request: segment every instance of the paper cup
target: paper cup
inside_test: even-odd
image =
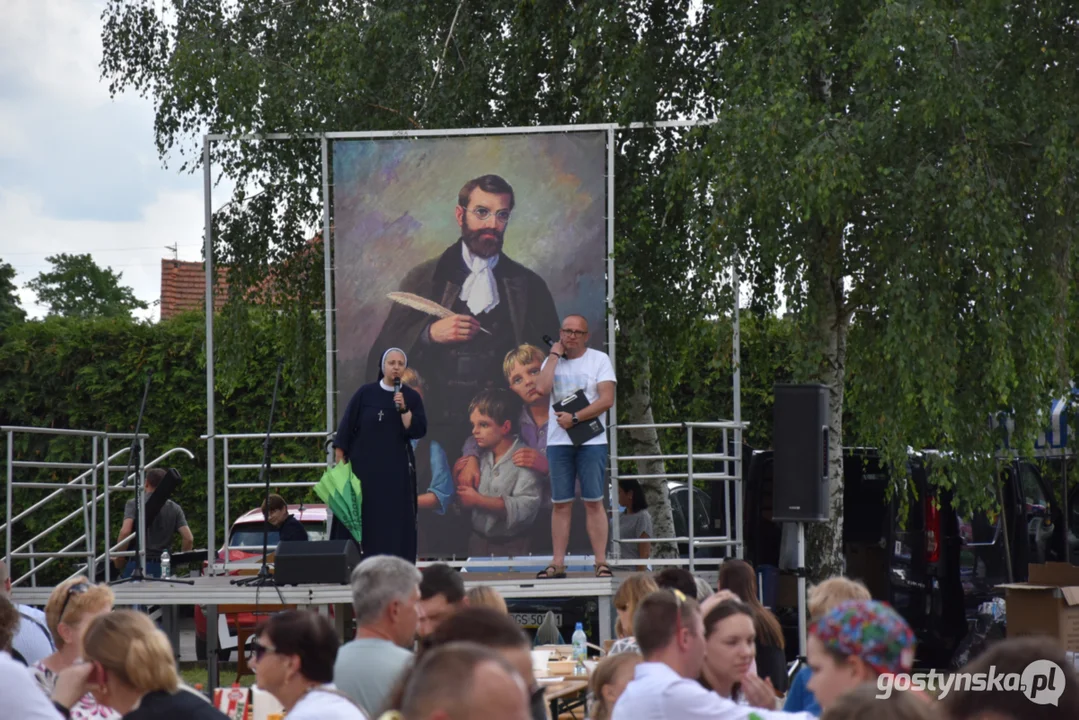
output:
[[[532,650],[531,652],[533,672],[547,673],[550,656],[550,650]]]

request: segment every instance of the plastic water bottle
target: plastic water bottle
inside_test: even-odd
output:
[[[171,573],[171,559],[167,550],[162,552],[160,560],[161,570],[161,577],[166,578],[170,577]]]
[[[573,660],[575,661],[574,674],[578,676],[587,675],[587,669],[583,663],[587,658],[587,636],[583,629],[583,623],[577,621],[575,631],[572,636],[572,648]]]

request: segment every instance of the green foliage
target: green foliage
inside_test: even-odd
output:
[[[110,0],[104,15],[102,70],[116,92],[132,87],[155,100],[158,151],[181,153],[185,169],[199,168],[202,128],[230,134],[514,126],[669,119],[700,109],[705,78],[693,72],[693,63],[707,48],[707,28],[682,1],[610,0],[584,3],[524,3],[500,0],[479,4],[447,0],[283,4],[278,2],[203,0],[166,3],[172,23],[156,4],[126,0]],[[676,132],[621,133],[618,142],[616,272],[620,326],[618,359],[621,395],[632,391],[632,378],[649,353],[667,358],[659,372],[678,371],[689,331],[676,319],[698,315],[710,305],[718,256],[686,243],[685,210],[673,199],[692,191],[693,178],[668,172],[685,143]],[[223,143],[213,145],[214,167],[237,182],[230,205],[215,216],[215,261],[232,266],[222,371],[227,374],[246,344],[242,291],[264,277],[269,266],[295,256],[306,247],[305,227],[321,227],[321,160],[317,141]],[[290,334],[301,339],[314,333],[312,309],[318,307],[323,289],[321,273],[311,273],[287,295],[293,301],[273,305],[291,315]]]
[[[200,439],[206,420],[204,316],[190,314],[152,325],[117,319],[50,318],[13,327],[0,348],[0,400],[5,424],[133,433],[147,370],[154,370],[142,431],[150,434],[146,446],[147,462],[176,446],[195,453],[192,461],[177,453],[163,463],[178,469],[185,480],[173,497],[183,507],[199,548],[206,542],[207,494],[206,441]],[[254,312],[251,331],[256,341],[249,347],[244,375],[216,398],[216,426],[219,433],[261,433],[266,427],[277,357],[283,350],[274,318]],[[305,372],[306,382],[300,382],[292,365],[285,365],[274,424],[275,432],[311,432],[324,428],[324,375],[317,364]],[[92,448],[89,440],[16,434],[15,459],[89,463]],[[82,492],[69,492],[13,526],[16,546],[83,505]],[[320,440],[274,441],[272,462],[318,461],[326,456]],[[262,459],[262,440],[232,441],[229,460],[259,465]],[[64,484],[76,476],[79,470],[17,470],[17,480]],[[79,519],[67,528],[50,534],[35,550],[57,550],[77,537],[84,524]],[[231,519],[259,504],[261,492],[246,489],[230,491]],[[133,496],[130,491],[110,494],[110,537],[116,538],[125,501]],[[217,452],[217,545],[223,541],[222,448],[219,440]],[[49,491],[16,488],[14,508],[23,510],[46,495]],[[319,472],[299,473],[273,469],[272,482],[317,481]],[[258,471],[234,471],[231,482],[258,482]],[[318,501],[304,490],[283,490],[289,501]],[[120,468],[109,480],[118,482],[128,459],[126,453],[111,463]],[[110,454],[127,447],[130,441],[110,440]],[[324,347],[321,335],[309,341],[318,348]],[[103,507],[98,507],[98,524],[104,526]],[[19,562],[17,570],[25,573],[25,563]],[[104,538],[98,537],[99,553]]]
[[[1049,399],[1064,392],[1075,344],[1074,301],[1073,192],[1067,189],[1079,168],[1075,82],[1079,51],[1068,3],[876,3],[812,0],[798,4],[758,3],[712,9],[713,32],[725,45],[703,69],[713,78],[708,94],[724,99],[717,123],[701,132],[710,149],[686,160],[707,179],[708,203],[699,224],[725,253],[737,253],[758,292],[784,299],[798,319],[803,361],[793,368],[796,380],[824,380],[841,390],[857,418],[854,436],[882,448],[893,465],[902,469],[908,446],[950,449],[960,463],[976,463],[992,456],[1000,441],[987,419],[1002,409],[1015,413],[1019,440],[1026,445],[1043,429]],[[988,502],[983,473],[956,473],[959,497],[974,504]],[[852,353],[845,357],[848,328]]]
[[[116,273],[110,268],[100,268],[89,254],[70,255],[62,253],[46,258],[54,267],[51,271],[41,273],[27,284],[28,288],[35,292],[40,303],[49,307],[48,315],[85,318],[94,317],[113,317],[130,318],[133,309],[145,309],[149,306],[135,297],[130,287],[119,285],[123,273]]]
[[[694,132],[645,130],[619,133],[616,141],[615,244],[620,404],[633,391],[636,373],[647,367],[656,399],[666,397],[696,372],[704,321],[730,312],[722,270],[734,257],[762,315],[785,303],[795,319],[783,329],[794,344],[759,379],[822,380],[830,384],[837,431],[849,403],[853,436],[883,451],[900,468],[908,445],[956,450],[960,459],[988,457],[999,441],[985,419],[1000,409],[1015,413],[1019,440],[1027,445],[1043,426],[1037,414],[1066,384],[1075,356],[1073,227],[1079,49],[1069,3],[1056,0],[1026,4],[810,0],[800,3],[705,4],[699,13],[680,0],[601,0],[569,3],[465,2],[458,0],[286,3],[264,0],[174,0],[166,4],[110,0],[104,14],[102,69],[114,92],[133,88],[155,101],[158,151],[181,153],[187,170],[199,167],[202,129],[231,134],[480,127],[717,117],[716,125]],[[233,369],[250,343],[242,300],[271,265],[296,256],[320,221],[321,162],[317,141],[216,143],[213,162],[238,188],[228,209],[216,215],[215,260],[233,266],[225,362]],[[276,295],[298,349],[317,333],[321,275],[313,272],[304,290]],[[961,481],[960,496],[976,502],[986,497],[983,480]],[[713,366],[703,385],[723,389],[728,370]],[[695,405],[708,419],[723,405]]]
[[[0,262],[0,331],[4,330],[11,325],[25,321],[26,314],[19,303],[16,286],[13,280],[16,274],[15,270],[10,264]]]

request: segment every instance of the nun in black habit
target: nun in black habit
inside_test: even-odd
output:
[[[340,421],[334,442],[337,459],[350,459],[353,472],[359,479],[362,487],[362,555],[366,557],[383,554],[397,556],[414,563],[417,559],[417,494],[415,464],[411,440],[423,438],[427,430],[427,423],[421,396],[413,389],[404,385],[395,394],[394,383],[400,379],[407,365],[406,354],[398,348],[391,348],[383,353],[378,381],[361,386],[349,402]]]

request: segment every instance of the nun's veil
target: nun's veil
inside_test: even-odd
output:
[[[407,369],[408,363],[407,354],[402,349],[395,347],[391,347],[385,351],[381,357],[379,367],[377,381],[382,381],[385,377],[383,369],[388,355],[393,352],[399,352],[405,359],[405,365]]]

